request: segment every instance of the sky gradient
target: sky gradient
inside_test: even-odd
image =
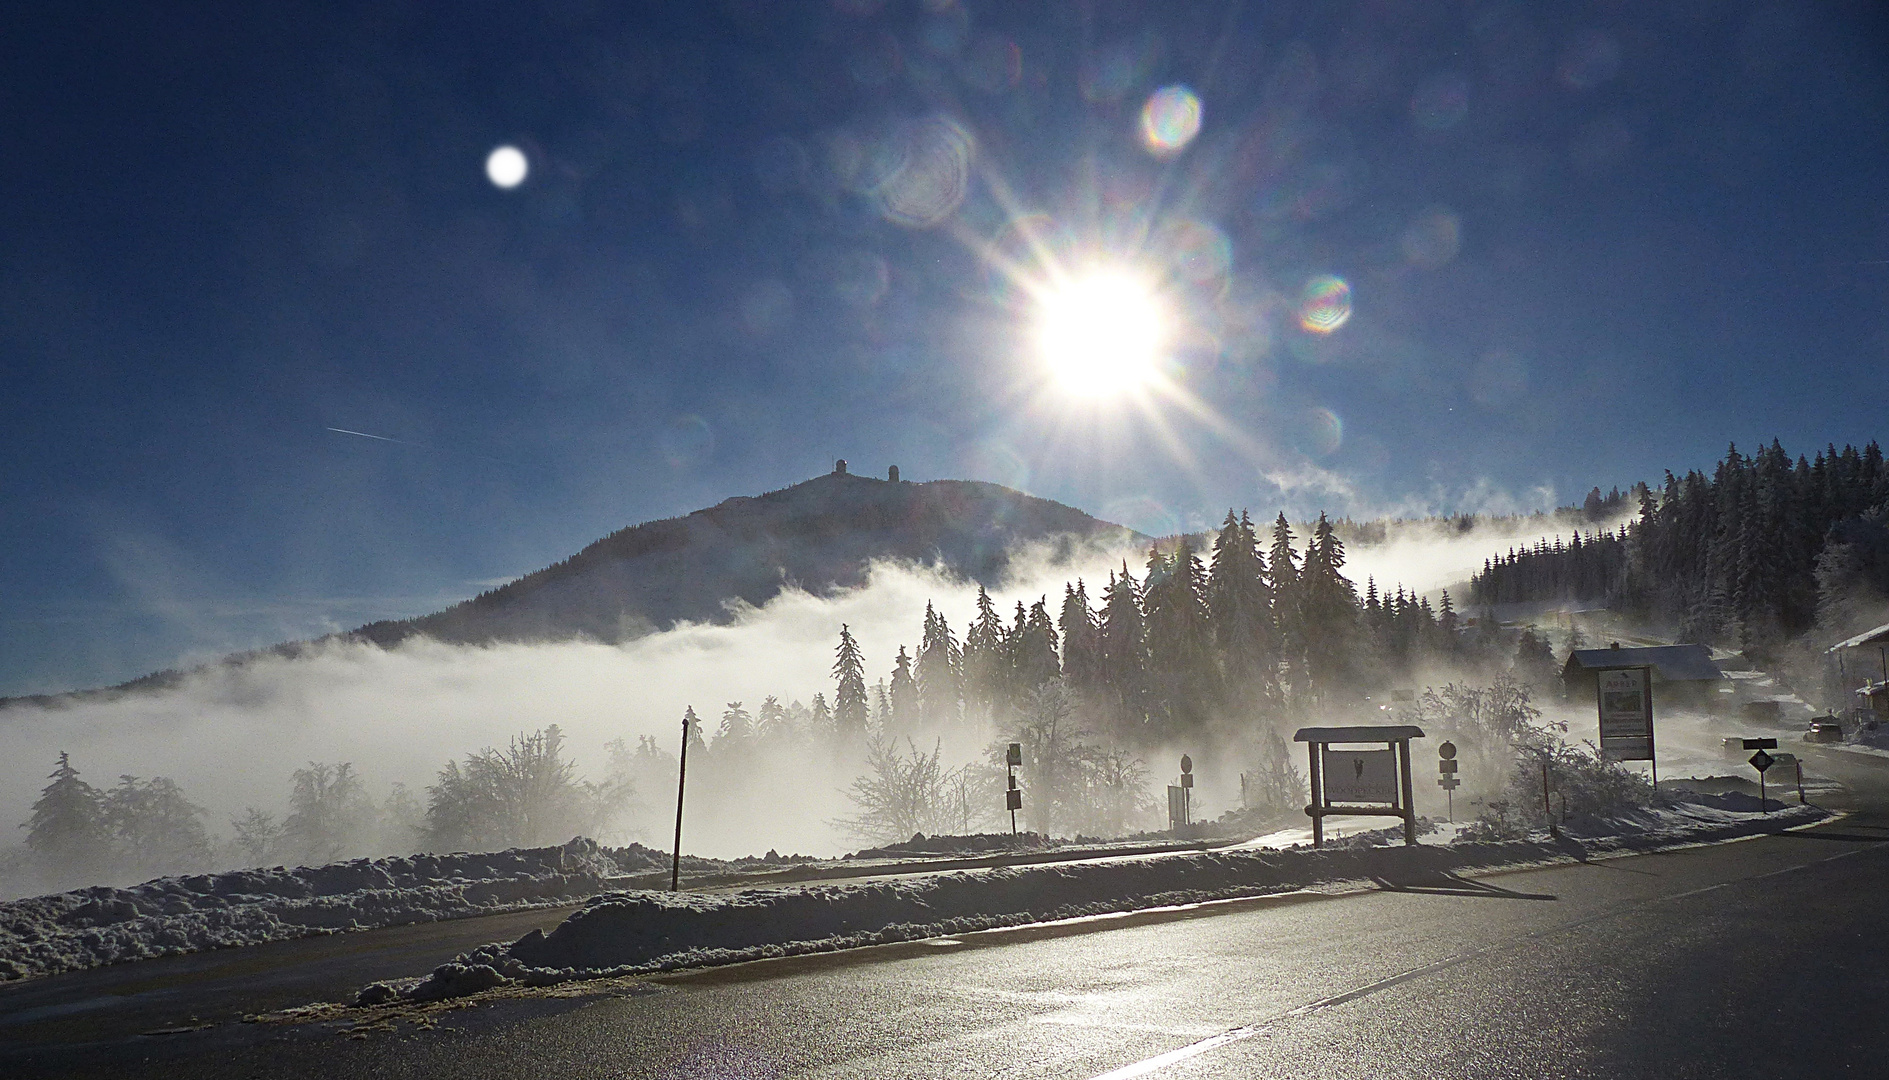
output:
[[[617,527],[799,482],[846,456],[862,472],[994,480],[1154,533],[1214,523],[1228,506],[1369,515],[1530,508],[1712,462],[1728,443],[1780,439],[1791,452],[1882,437],[1889,379],[1889,28],[1877,4],[1000,3],[936,0],[608,4],[49,6],[0,16],[0,117],[13,153],[0,183],[0,694],[107,684],[185,659],[427,611],[561,558]],[[1130,267],[1159,281],[1177,322],[1166,395],[1101,410],[1053,392],[1030,351],[1031,295],[1016,282],[1088,262]],[[1199,100],[1199,134],[1175,147],[1144,137],[1143,106],[1169,87]],[[1351,316],[1326,334],[1302,326],[1306,290],[1325,277],[1346,283]],[[486,156],[503,144],[523,150],[529,175],[509,190],[486,178]],[[1185,133],[1171,89],[1154,134]]]

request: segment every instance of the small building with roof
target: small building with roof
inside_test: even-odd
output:
[[[1835,691],[1827,699],[1836,702],[1835,709],[1868,709],[1879,719],[1889,717],[1889,623],[1835,643],[1826,650],[1826,689]]]
[[[1599,671],[1623,668],[1651,668],[1655,706],[1662,702],[1706,706],[1716,704],[1718,691],[1726,685],[1725,675],[1712,658],[1710,648],[1701,644],[1683,644],[1641,647],[1624,647],[1616,642],[1605,648],[1573,650],[1562,671],[1563,688],[1572,701],[1594,701]]]

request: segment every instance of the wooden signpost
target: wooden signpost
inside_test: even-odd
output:
[[[1654,729],[1652,684],[1653,668],[1645,666],[1600,669],[1596,671],[1600,754],[1603,759],[1616,761],[1645,760],[1650,763],[1655,790],[1658,784]]]
[[[1313,820],[1313,847],[1322,847],[1324,817],[1360,815],[1394,816],[1403,819],[1406,845],[1417,843],[1409,740],[1425,736],[1420,728],[1410,725],[1384,726],[1324,727],[1305,728],[1295,732],[1294,741],[1309,744],[1311,799],[1305,811]],[[1374,744],[1383,744],[1386,749],[1376,749]],[[1362,745],[1371,749],[1352,749]]]

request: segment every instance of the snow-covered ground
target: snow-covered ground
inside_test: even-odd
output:
[[[362,1005],[460,996],[508,983],[541,985],[950,935],[1004,926],[1295,890],[1320,884],[1436,872],[1453,873],[1596,857],[1681,844],[1714,841],[1810,823],[1828,814],[1815,806],[1777,808],[1765,815],[1750,795],[1699,796],[1594,827],[1616,835],[1391,847],[1380,834],[1356,836],[1327,850],[1248,848],[1142,858],[935,873],[896,880],[754,889],[718,894],[636,891],[597,896],[548,935],[536,930],[516,942],[481,946],[440,967],[427,979],[403,985],[376,983],[361,991]]]
[[[1308,850],[1309,828],[1284,829],[1217,852],[1177,852],[1158,846],[1099,845],[1022,854],[1059,863],[912,873],[941,863],[868,859],[815,864],[792,858],[723,863],[685,858],[684,873],[713,892],[614,891],[667,879],[667,857],[642,847],[604,848],[582,838],[558,847],[480,854],[426,855],[166,878],[129,888],[96,887],[0,904],[0,981],[45,975],[134,960],[308,936],[590,902],[549,937],[485,947],[410,992],[438,996],[509,979],[557,982],[607,971],[669,968],[944,934],[1019,923],[1287,890],[1408,868],[1475,869],[1733,836],[1813,820],[1823,812],[1809,806],[1761,817],[1749,795],[1706,796],[1570,832],[1585,842],[1452,843],[1457,829],[1436,825],[1417,850],[1390,848],[1383,818],[1334,822],[1328,851]],[[824,884],[806,879],[841,875],[862,880]]]
[[[95,967],[118,962],[361,929],[570,904],[612,887],[629,871],[654,869],[647,849],[605,849],[583,838],[562,846],[481,854],[429,855],[357,860],[317,867],[263,869],[163,878],[129,888],[97,887],[0,903],[0,981]]]

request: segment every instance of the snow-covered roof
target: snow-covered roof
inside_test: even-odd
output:
[[[1564,677],[1580,671],[1635,667],[1653,667],[1657,681],[1665,682],[1688,682],[1717,681],[1724,677],[1706,646],[1698,644],[1645,647],[1629,647],[1576,650],[1572,652],[1564,669]]]
[[[1842,649],[1862,647],[1867,645],[1889,643],[1889,622],[1873,629],[1833,645],[1826,651],[1832,653]]]
[[[1377,726],[1313,727],[1299,729],[1294,736],[1294,742],[1323,743],[1363,743],[1390,742],[1424,737],[1423,730],[1413,725],[1383,725]]]

